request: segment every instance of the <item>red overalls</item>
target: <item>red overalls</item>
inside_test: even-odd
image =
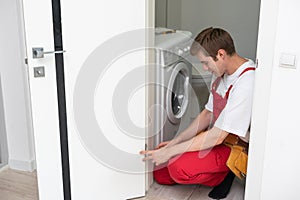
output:
[[[167,184],[169,185],[178,183],[181,184],[198,184],[210,186],[216,186],[222,182],[229,171],[229,169],[226,165],[226,162],[229,156],[230,152],[230,148],[222,144],[213,147],[213,148],[201,151],[187,152],[170,159],[168,163],[164,164],[164,166],[158,166],[154,172],[154,178],[158,183],[163,184]],[[216,92],[221,79],[219,76],[212,85],[213,105],[213,123],[215,122],[226,105],[227,101],[232,86],[231,84],[224,97],[224,98]],[[249,67],[244,70],[239,76],[250,70],[255,70],[255,67]]]

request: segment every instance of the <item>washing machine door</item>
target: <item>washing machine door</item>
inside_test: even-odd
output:
[[[190,90],[189,92],[190,76],[190,68],[188,64],[184,62],[179,62],[174,65],[173,70],[171,74],[168,86],[168,88],[166,96],[166,109],[167,115],[170,121],[175,124],[179,123],[183,115],[185,114],[188,107],[189,98]]]

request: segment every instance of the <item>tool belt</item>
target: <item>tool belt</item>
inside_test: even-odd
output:
[[[242,140],[237,136],[233,134],[230,134],[224,139],[223,144],[231,148],[231,151],[228,159],[226,163],[226,164],[235,175],[242,180],[246,177],[247,171],[248,150],[248,143],[247,143]]]

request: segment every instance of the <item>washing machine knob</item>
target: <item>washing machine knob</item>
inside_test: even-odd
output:
[[[190,50],[190,46],[188,46],[184,48],[184,52],[188,52]]]
[[[178,55],[182,55],[183,54],[183,50],[182,49],[178,49]]]

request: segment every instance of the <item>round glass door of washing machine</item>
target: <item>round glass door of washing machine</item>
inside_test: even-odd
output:
[[[179,123],[182,117],[185,113],[188,107],[189,97],[190,72],[189,67],[186,63],[182,62],[179,62],[174,66],[173,71],[171,75],[168,87],[166,98],[166,107],[167,115],[170,121],[175,124]]]

